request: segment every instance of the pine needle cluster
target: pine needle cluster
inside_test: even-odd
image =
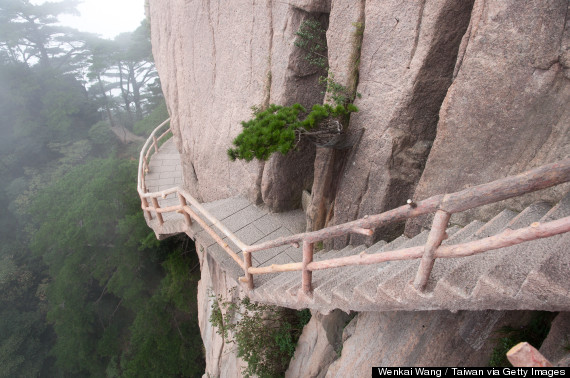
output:
[[[242,159],[250,162],[253,158],[266,161],[273,153],[278,152],[284,155],[296,147],[302,134],[311,134],[311,130],[317,129],[320,123],[329,118],[345,119],[352,112],[359,111],[353,104],[332,106],[327,104],[322,105],[316,104],[308,114],[306,110],[301,104],[295,104],[291,106],[282,106],[271,104],[267,109],[255,113],[255,117],[251,120],[242,122],[243,130],[233,141],[235,147],[227,150],[228,155],[231,160]]]

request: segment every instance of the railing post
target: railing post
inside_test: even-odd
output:
[[[163,225],[164,221],[162,215],[162,214],[157,211],[156,212],[157,218],[159,222],[159,225]],[[157,210],[160,208],[158,201],[156,197],[152,197],[152,200],[154,208]]]
[[[155,135],[153,135],[153,143],[155,150],[156,153],[158,153],[158,143],[157,139]]]
[[[307,269],[307,265],[313,261],[313,255],[314,245],[312,242],[308,242],[304,240],[303,245],[302,278],[302,289],[305,294],[308,294],[312,292],[312,271]]]
[[[424,251],[417,274],[414,281],[414,287],[418,290],[423,291],[426,285],[435,261],[434,255],[436,250],[441,244],[446,237],[446,230],[451,214],[442,210],[438,210],[435,214],[431,230],[428,236],[428,239],[425,245]]]
[[[152,216],[151,212],[148,210],[147,209],[149,206],[147,199],[145,197],[141,197],[141,201],[145,212],[150,220],[154,219],[152,217]]]
[[[182,212],[185,218],[186,225],[189,227],[192,225],[192,221],[190,216],[184,209],[185,206],[187,206],[187,203],[185,197],[178,192],[178,196],[182,207]]]
[[[527,342],[521,342],[509,350],[506,355],[510,363],[515,367],[553,367],[552,363],[548,360],[535,348]]]
[[[249,269],[252,265],[252,261],[251,252],[247,252],[243,252],[245,267],[244,272],[245,270],[245,275],[247,282],[248,289],[252,290],[254,287],[253,276],[249,271]]]

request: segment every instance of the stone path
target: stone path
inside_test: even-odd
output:
[[[149,171],[145,177],[146,185],[150,192],[159,191],[167,189],[178,185],[183,187],[182,167],[179,153],[172,139],[169,139],[161,146],[159,152],[152,155],[149,164]]]
[[[288,272],[254,276],[255,288],[248,294],[253,300],[291,308],[313,308],[325,313],[336,308],[348,311],[441,310],[483,310],[490,309],[513,310],[530,309],[554,311],[570,311],[570,256],[567,252],[570,239],[570,233],[517,245],[460,259],[437,259],[425,292],[417,292],[411,285],[420,260],[404,260],[373,265],[338,268],[313,272],[313,296],[298,295],[301,285],[301,272]],[[275,214],[253,204],[243,197],[235,197],[202,204],[207,210],[245,243],[250,245],[301,232],[306,228],[304,214],[301,210]],[[535,203],[520,213],[505,210],[486,223],[475,221],[461,229],[453,225],[447,231],[449,237],[443,244],[454,244],[478,239],[499,233],[507,229],[519,229],[537,221],[543,222],[570,216],[570,194],[557,204]],[[164,225],[159,225],[156,218],[147,221],[159,239],[184,232],[197,241],[197,247],[207,249],[207,259],[212,259],[225,273],[236,280],[245,274],[238,264],[195,222],[188,228],[181,213],[164,214]],[[180,157],[171,139],[151,158],[150,171],[145,178],[149,191],[159,191],[183,185]],[[356,255],[363,251],[370,254],[423,245],[429,236],[427,230],[411,239],[402,236],[389,243],[381,241],[371,246],[348,246],[344,249],[324,252],[314,255],[316,260]],[[252,253],[252,262],[254,266],[300,262],[302,258],[302,249],[287,245]],[[160,207],[179,205],[176,193],[159,200]],[[239,256],[242,252],[219,232],[218,233]]]
[[[265,208],[256,206],[243,197],[235,197],[202,204],[211,214],[219,220],[232,232],[245,243],[250,245],[305,231],[305,218],[302,209],[285,213],[270,213]],[[155,217],[150,221],[147,217],[147,222],[154,231],[159,239],[184,232],[198,241],[201,246],[208,249],[208,254],[212,257],[236,278],[243,275],[243,271],[213,239],[210,235],[194,222],[191,228],[187,228],[182,215],[175,213],[167,213],[163,215],[164,223],[161,227]],[[184,186],[180,156],[171,138],[162,145],[158,153],[152,155],[149,165],[149,173],[145,176],[147,188],[151,192],[166,190],[175,186]],[[257,266],[263,266],[302,261],[302,250],[288,245],[252,253],[252,265]],[[159,198],[160,207],[174,206],[180,203],[177,194],[171,194],[165,199]],[[241,257],[241,251],[219,232],[218,233]]]

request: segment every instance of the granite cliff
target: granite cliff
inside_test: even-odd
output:
[[[412,198],[417,200],[507,176],[570,156],[570,47],[569,4],[567,0],[523,1],[518,0],[420,1],[415,2],[347,0],[233,1],[148,0],[147,8],[151,25],[153,50],[172,121],[175,140],[182,155],[186,184],[198,200],[211,201],[240,193],[276,212],[299,207],[304,189],[312,194],[307,210],[308,229],[315,229],[391,209]],[[374,363],[387,365],[438,364],[482,364],[490,349],[489,337],[498,326],[524,321],[525,313],[491,311],[483,313],[360,313],[342,330],[348,319],[345,314],[317,315],[308,326],[289,371],[290,376],[341,376]],[[296,31],[305,19],[316,19],[327,28],[328,64],[337,81],[363,95],[355,101],[360,111],[352,115],[346,132],[354,144],[351,149],[335,150],[303,144],[289,156],[275,155],[266,162],[230,162],[225,152],[241,128],[240,122],[250,118],[252,106],[303,104],[307,106],[324,101],[318,82],[321,72],[305,62],[303,52],[294,45]],[[462,215],[453,221],[461,225],[473,218],[488,220],[506,206],[521,209],[538,198],[556,202],[569,189],[567,185]],[[222,353],[223,347],[215,338],[202,317],[201,323],[211,375],[238,375],[238,363]],[[408,222],[405,233],[413,236],[430,223],[423,218]],[[226,287],[207,277],[216,276],[215,269],[206,269],[203,284],[223,293]],[[335,247],[369,241],[360,235],[331,241]],[[405,229],[403,225],[375,232],[373,239],[390,237]],[[377,344],[390,345],[399,340],[396,349],[407,353],[379,352]],[[371,353],[354,354],[356,346]],[[451,331],[442,336],[440,330],[444,325]],[[472,324],[480,326],[474,334]]]

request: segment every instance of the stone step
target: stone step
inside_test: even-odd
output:
[[[526,208],[514,218],[513,218],[505,228],[509,228],[513,230],[530,226],[534,222],[540,221],[551,209],[552,211],[552,206],[550,203],[541,201],[532,204]]]
[[[404,295],[413,298],[414,302],[426,309],[432,307],[436,304],[447,303],[457,301],[459,298],[451,293],[446,292],[444,296],[439,295],[434,291],[440,279],[457,265],[460,263],[459,259],[436,259],[425,288],[422,292],[418,291],[411,285],[406,286]],[[475,239],[474,235],[485,223],[478,221],[473,221],[449,237],[448,239],[444,240],[442,244],[447,245],[460,244]]]
[[[404,260],[400,261],[393,261],[386,267],[369,278],[364,280],[354,288],[354,297],[360,299],[371,302],[375,302],[379,298],[383,298],[387,300],[393,300],[390,294],[389,287],[385,282],[390,282],[390,279],[395,276],[401,271],[411,265],[418,263],[418,260]],[[402,249],[424,245],[426,243],[429,233],[427,229],[411,239],[402,244],[398,249]]]
[[[554,311],[567,310],[570,306],[570,255],[569,251],[570,241],[570,233],[564,233],[555,245],[551,245],[551,252],[549,257],[544,260],[540,266],[530,272],[516,297],[522,303],[529,304],[525,307],[540,308],[547,311]]]
[[[287,280],[272,281],[265,290],[267,296],[277,303],[286,303],[290,301],[290,297],[296,297],[298,288],[300,288],[302,284],[302,273],[297,270],[296,274],[290,275]],[[332,258],[345,253],[350,253],[354,247],[352,246],[348,246],[340,250],[332,250],[322,256]],[[292,291],[295,286],[296,290]]]
[[[332,296],[328,296],[323,289],[318,295],[326,302],[333,304],[337,308],[341,309],[346,312],[350,311],[352,309],[351,305],[354,300],[353,288],[362,281],[363,277],[367,277],[381,270],[392,263],[390,262],[384,262],[386,263],[377,264],[364,267],[360,266],[351,267],[348,271],[339,276],[337,280],[333,281],[334,285],[331,289]],[[382,247],[377,253],[395,250],[410,239],[402,235],[391,242]],[[323,285],[327,288],[331,285],[330,284]]]
[[[509,224],[519,213],[515,211],[509,209],[505,209],[488,221],[475,233],[475,237],[478,239],[494,235],[499,233],[505,229]]]
[[[275,294],[275,290],[283,284],[289,280],[295,279],[300,277],[300,273],[296,271],[289,272],[283,272],[275,274],[272,278],[260,284],[255,286],[253,292],[255,292],[256,296],[264,298],[267,301],[272,301]],[[254,276],[254,283],[257,282],[257,276]]]
[[[331,277],[337,272],[343,268],[335,268],[333,269],[328,269],[316,271],[313,271],[312,276],[312,285],[313,289],[321,284],[327,280]],[[348,246],[341,250],[331,254],[327,254],[326,259],[330,259],[355,255],[365,250],[367,246],[363,245],[353,247],[355,246]],[[287,293],[292,296],[296,296],[298,291],[302,288],[302,282],[300,281],[287,289]]]
[[[324,306],[331,307],[332,289],[345,281],[353,275],[363,274],[361,273],[369,267],[365,266],[347,266],[339,268],[335,268],[335,273],[327,276],[326,279],[319,282],[318,286],[315,286],[313,295],[316,301]],[[369,247],[364,250],[364,252],[369,254],[380,253],[387,244],[385,241],[380,241]]]
[[[428,297],[432,295],[435,288],[440,279],[457,265],[460,263],[459,259],[436,259],[433,268],[422,295]],[[475,234],[479,229],[485,225],[485,223],[478,220],[475,220],[451,236],[447,239],[443,241],[442,245],[450,245],[459,244],[471,241],[475,239]]]
[[[569,235],[559,235],[464,258],[436,260],[425,290],[419,293],[411,284],[416,274],[419,260],[395,261],[367,266],[342,267],[313,272],[313,299],[298,298],[301,285],[301,272],[286,272],[273,277],[256,290],[252,298],[263,297],[263,302],[294,308],[307,306],[325,313],[337,307],[345,311],[374,311],[446,309],[453,311],[463,309],[543,309],[555,311],[570,307],[570,284],[566,284],[570,271],[570,256],[567,252],[570,239]],[[447,229],[448,237],[443,243],[449,245],[458,244],[501,233],[506,228],[514,229],[525,227],[536,221],[545,222],[570,215],[570,194],[553,207],[543,202],[534,203],[519,214],[508,209],[503,211],[486,223],[475,221],[462,228],[454,226]],[[427,241],[429,231],[425,231],[410,240],[403,236],[390,243],[380,242],[368,248],[360,246],[322,252],[315,254],[314,261],[319,261],[358,254],[363,250],[370,254],[422,245]]]
[[[568,216],[570,213],[570,192],[560,201],[559,201],[545,217],[543,221],[548,221]]]
[[[414,302],[418,301],[418,292],[413,286],[413,282],[416,276],[420,263],[420,259],[409,262],[408,266],[403,269],[399,272],[383,282],[380,286],[385,294],[392,298],[396,301],[401,304],[409,302],[410,300]],[[445,230],[448,235],[448,239],[451,238],[461,229],[455,225]]]
[[[481,274],[492,267],[496,256],[494,258],[488,252],[480,256],[471,256],[454,259],[444,259],[447,260],[454,260],[446,274],[442,276],[436,286],[435,291],[442,291],[437,294],[444,298],[451,298],[455,297],[464,298],[468,298],[478,279]],[[496,234],[502,231],[517,214],[519,213],[506,209],[494,217],[473,234],[473,240],[478,239]]]
[[[544,260],[549,253],[550,246],[559,236],[552,238],[540,239],[489,252],[502,254],[501,258],[497,260],[493,268],[480,277],[473,291],[473,295],[478,300],[482,300],[494,308],[511,308],[517,305],[515,297],[530,271]],[[527,208],[509,224],[509,228],[516,229],[528,226],[534,222],[543,220],[551,216],[558,217],[549,211],[553,210],[548,203],[541,202],[533,204]]]

